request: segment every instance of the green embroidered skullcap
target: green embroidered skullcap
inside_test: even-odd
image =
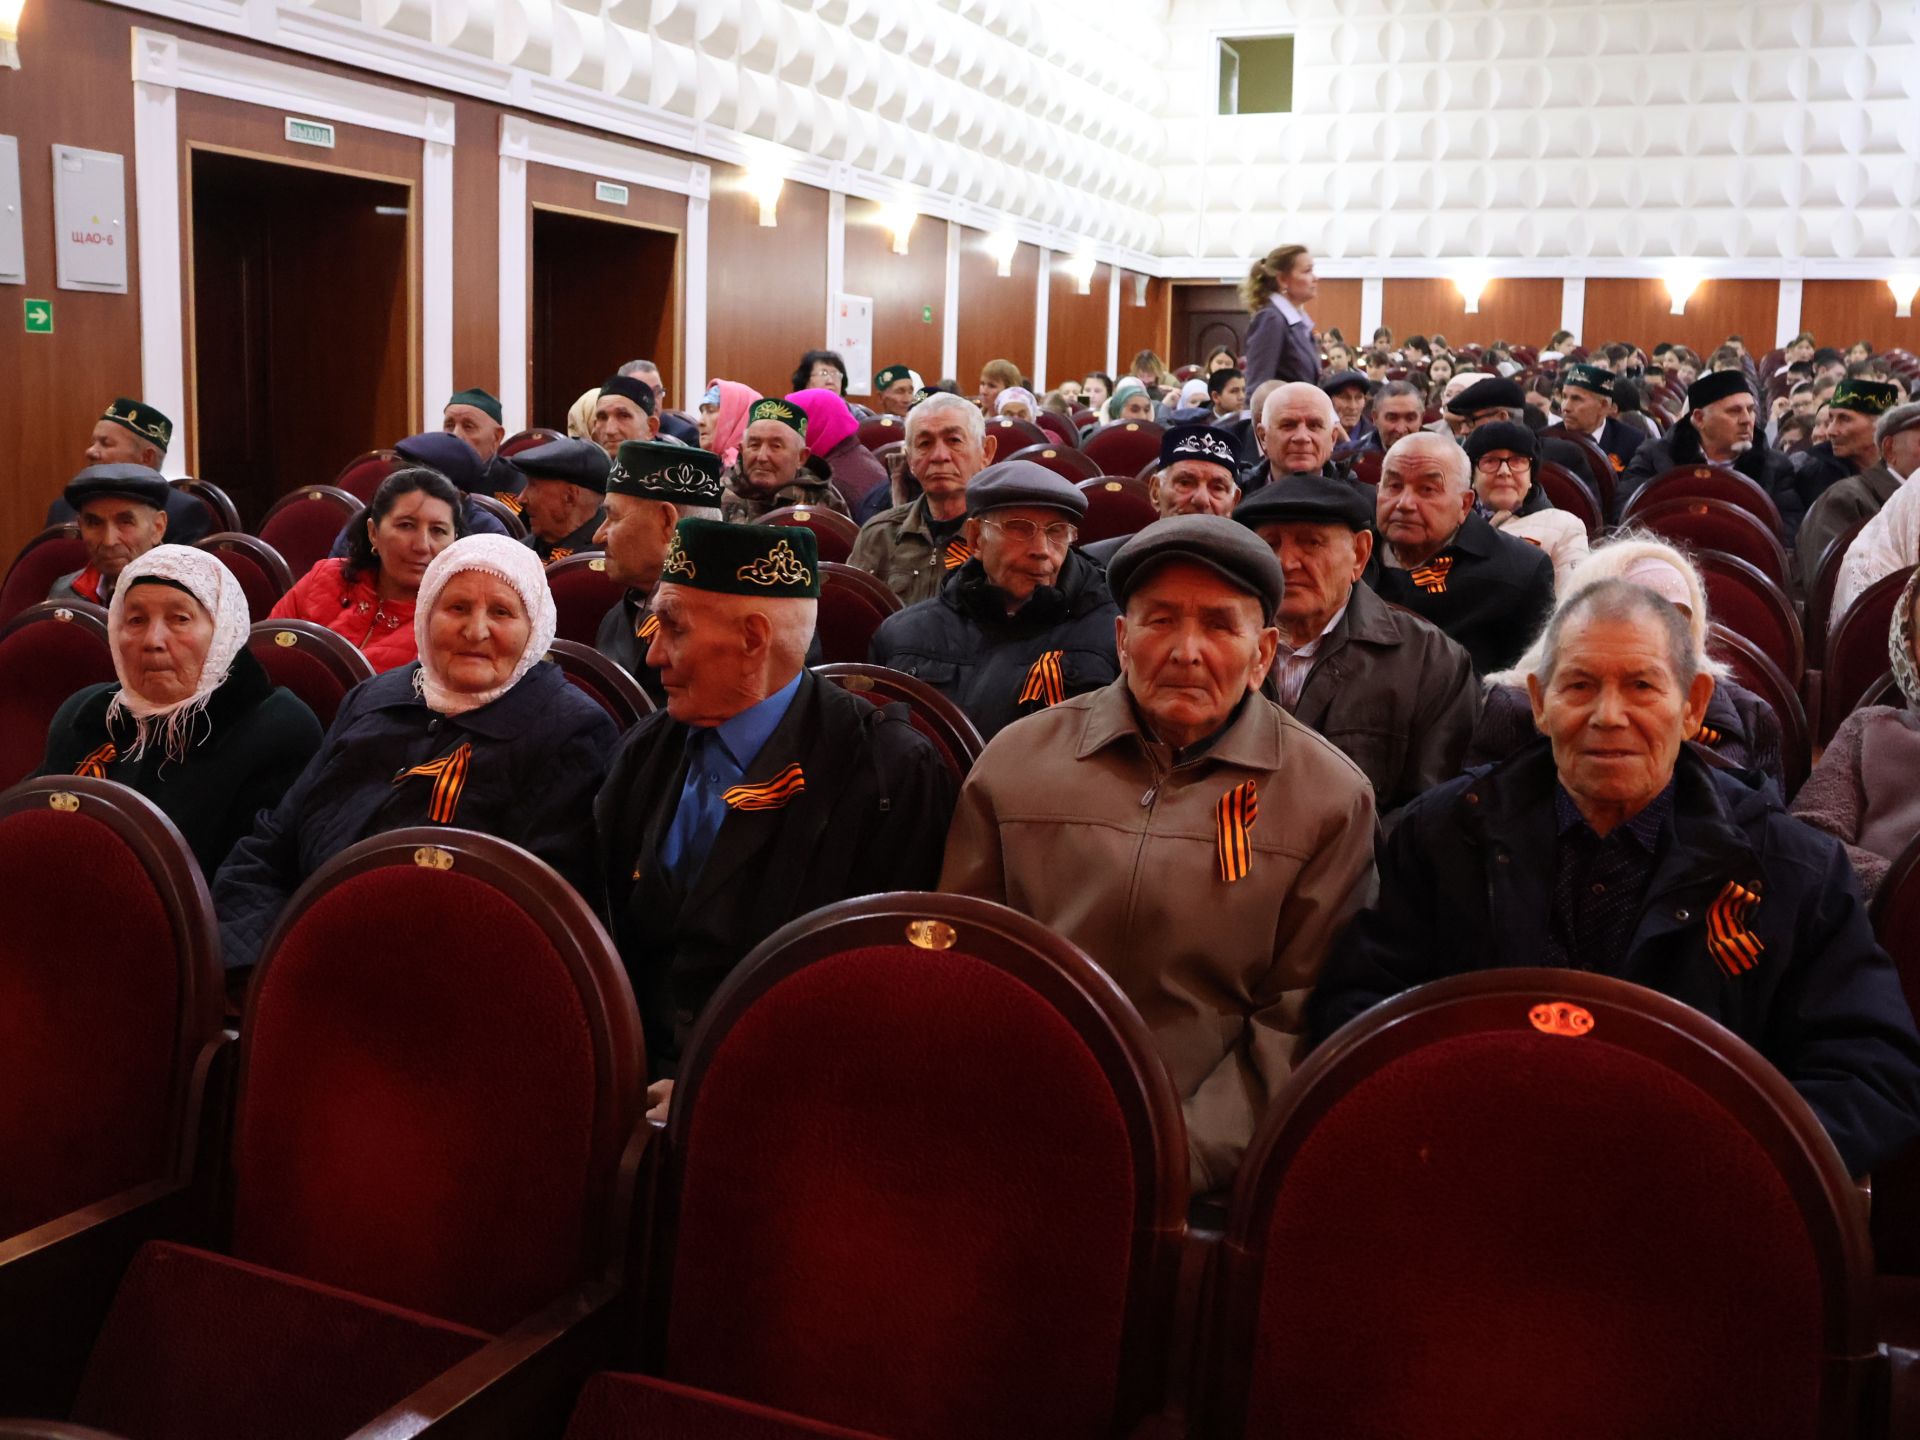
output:
[[[807,431],[807,414],[798,406],[786,400],[777,398],[765,398],[751,405],[747,419],[749,425],[762,421],[777,421],[791,427],[804,441]]]
[[[1583,389],[1608,399],[1613,399],[1614,374],[1599,367],[1582,363],[1578,363],[1567,366],[1564,385]]]
[[[746,525],[690,518],[678,521],[662,572],[661,581],[716,593],[775,598],[819,598],[820,576],[816,539],[810,530],[800,527]]]
[[[709,451],[656,441],[628,441],[621,443],[606,485],[607,493],[688,506],[719,507],[721,500],[721,460]]]
[[[1850,411],[1871,417],[1878,417],[1899,403],[1899,393],[1896,387],[1889,383],[1860,378],[1852,378],[1838,381],[1831,398],[1830,408]]]
[[[469,388],[453,394],[446,403],[446,407],[457,405],[464,405],[480,410],[497,424],[502,423],[502,409],[499,400],[482,388]]]
[[[104,411],[102,418],[115,423],[164,450],[170,447],[173,430],[172,422],[159,410],[138,400],[119,396]]]
[[[878,372],[874,379],[874,394],[882,393],[895,383],[911,379],[912,375],[910,367],[903,365],[891,365]]]

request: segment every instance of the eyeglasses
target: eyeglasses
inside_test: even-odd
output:
[[[1523,457],[1510,457],[1504,458],[1488,455],[1478,459],[1477,468],[1481,473],[1491,475],[1504,470],[1510,473],[1523,473],[1529,471],[1531,462]]]
[[[1077,537],[1077,526],[1066,522],[1056,522],[1042,526],[1028,519],[1017,518],[1005,520],[987,519],[981,522],[1022,544],[1030,544],[1038,536],[1043,534],[1048,545],[1053,548],[1063,549],[1071,545]]]

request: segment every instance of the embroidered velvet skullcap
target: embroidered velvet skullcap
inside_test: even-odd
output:
[[[820,572],[816,539],[810,530],[800,527],[747,525],[691,518],[679,520],[662,571],[661,582],[722,594],[791,599],[817,599],[820,593]]]

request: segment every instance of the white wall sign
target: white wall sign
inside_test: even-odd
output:
[[[873,300],[869,297],[840,293],[835,296],[833,329],[829,337],[829,348],[840,354],[847,370],[846,393],[850,395],[870,395],[873,362],[872,339]]]
[[[597,181],[595,187],[595,197],[599,202],[623,206],[629,204],[630,192],[626,185],[605,181]]]
[[[284,119],[284,137],[290,142],[331,149],[336,146],[336,131],[333,125],[324,122],[288,116]]]
[[[121,293],[128,290],[124,158],[117,154],[57,145],[52,147],[57,278],[59,288]]]
[[[20,178],[17,137],[0,134],[0,283],[24,284],[26,279]]]

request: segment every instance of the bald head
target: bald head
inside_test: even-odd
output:
[[[1260,444],[1274,475],[1316,473],[1324,467],[1333,452],[1336,414],[1332,401],[1318,386],[1298,381],[1277,386],[1267,397],[1261,412]]]

